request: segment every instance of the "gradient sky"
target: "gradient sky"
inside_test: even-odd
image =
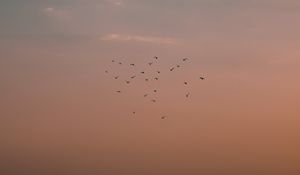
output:
[[[300,173],[300,83],[299,79],[300,71],[300,2],[295,0],[134,0],[5,0],[0,2],[0,167],[0,174],[91,174],[114,175],[121,174],[144,175],[221,174],[290,175]],[[168,74],[158,86],[164,94],[156,106],[139,98],[137,94],[143,93],[145,86],[139,81],[122,96],[114,93],[116,88],[128,88],[115,82],[110,76],[104,75],[104,70],[115,71],[123,75],[127,75],[129,70],[112,67],[110,60],[115,57],[125,62],[135,62],[139,64],[149,61],[155,54],[161,58],[161,68],[168,69],[170,65],[177,63],[180,58],[189,57],[190,62],[181,73]],[[194,81],[190,87],[191,97],[188,101],[180,96],[184,89],[180,84],[186,79],[197,78],[200,74],[207,77],[207,81]],[[168,120],[160,120],[160,115],[168,115]],[[138,111],[134,118],[130,114],[132,110]]]

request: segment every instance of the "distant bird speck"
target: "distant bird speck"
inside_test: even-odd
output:
[[[120,78],[118,77],[120,76],[117,76],[113,78],[117,79]]]
[[[156,72],[159,74],[162,72],[158,71]]]
[[[122,65],[122,62],[119,62],[119,65]]]
[[[204,77],[200,77],[201,81],[202,80],[206,79]]]
[[[131,83],[129,82],[131,81],[126,81],[127,84]]]
[[[188,98],[190,94],[191,93],[187,93],[186,96],[186,98]]]
[[[135,78],[137,76],[132,76],[131,79]]]
[[[154,99],[150,101],[154,102],[152,103],[155,103],[157,101]]]
[[[189,59],[188,58],[184,58],[181,60],[185,61]]]
[[[187,82],[184,82],[185,85],[187,85]]]
[[[157,91],[158,90],[154,90],[155,94]]]
[[[105,72],[106,73],[108,73],[107,69]]]
[[[158,80],[158,78],[156,77],[153,79]]]
[[[166,116],[162,116],[161,119],[166,119],[168,117]]]
[[[145,72],[143,71],[140,73],[145,74]]]
[[[144,94],[144,97],[147,97],[148,95],[149,94]]]
[[[174,70],[174,67],[173,67],[169,70],[172,71]]]
[[[181,65],[177,65],[177,68],[181,67],[179,66]]]
[[[130,64],[130,66],[135,66],[135,64]]]
[[[117,91],[115,92],[121,93],[121,91]]]
[[[149,65],[150,66],[154,63],[152,62],[148,63]]]
[[[149,81],[149,79],[145,79],[145,81]]]

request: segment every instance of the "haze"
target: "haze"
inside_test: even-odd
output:
[[[300,83],[299,79],[300,71],[300,2],[295,0],[136,0],[21,0],[0,1],[0,170],[0,174],[93,174],[110,175],[126,174],[135,175],[200,175],[231,174],[267,175],[295,175],[300,173],[300,108]],[[129,63],[143,64],[155,56],[159,56],[162,67],[168,67],[184,57],[190,58],[191,62],[184,67],[184,71],[164,78],[160,86],[164,93],[156,107],[138,98],[137,94],[144,91],[144,84],[137,83],[121,97],[115,93],[116,88],[126,88],[126,84],[120,86],[112,77],[105,75],[104,70],[115,71],[122,75],[128,74],[127,69],[114,68],[111,64],[111,59],[116,58]],[[183,88],[174,84],[201,76],[207,77],[206,81],[197,81],[190,87],[191,97],[188,101],[180,96]],[[163,115],[169,116],[164,121],[159,118]],[[136,117],[131,115],[132,109],[137,112]]]

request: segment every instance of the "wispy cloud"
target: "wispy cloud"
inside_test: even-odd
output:
[[[60,20],[67,20],[71,19],[71,18],[70,14],[63,10],[57,9],[53,7],[47,7],[41,10],[41,12],[45,15],[49,17],[56,18]]]
[[[159,37],[147,36],[130,35],[116,34],[109,34],[101,37],[101,40],[108,41],[126,41],[131,42],[129,41],[138,42],[150,43],[157,44],[163,44],[170,45],[177,44],[178,42],[178,41],[172,38]]]

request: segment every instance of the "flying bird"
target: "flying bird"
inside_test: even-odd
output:
[[[117,93],[121,93],[121,91],[116,91]]]
[[[145,72],[143,71],[140,73],[145,74]]]
[[[148,95],[149,94],[145,94],[144,97],[147,97]]]
[[[131,83],[129,82],[131,81],[126,81],[127,84]]]
[[[120,78],[118,77],[120,76],[117,76],[113,78],[117,79]]]
[[[201,81],[202,80],[206,79],[204,77],[200,77]]]
[[[158,78],[156,77],[153,79],[158,80]]]
[[[174,67],[173,67],[169,70],[172,71],[174,70]]]
[[[155,94],[157,91],[158,90],[154,90]]]
[[[150,101],[154,102],[152,103],[155,103],[157,101],[154,99]]]
[[[149,65],[150,66],[154,63],[152,62],[148,63]]]
[[[159,58],[156,56],[153,57],[157,60]]]
[[[156,72],[159,74],[162,72],[158,71]]]
[[[122,65],[122,62],[119,62],[119,65]]]
[[[108,73],[107,69],[105,72],[106,73]]]
[[[129,77],[132,79],[136,77],[137,76],[131,76],[133,77]]]
[[[181,67],[179,66],[181,65],[177,65],[177,68]]]
[[[188,98],[190,94],[191,93],[187,93],[186,96],[186,98]]]
[[[115,62],[115,60],[112,60],[112,62]]]
[[[136,114],[135,110],[133,113],[134,114]]]
[[[130,64],[130,66],[135,66],[135,64]]]
[[[161,119],[166,119],[168,117],[166,116],[162,116]]]
[[[184,82],[185,85],[187,85],[187,82]]]
[[[145,79],[145,81],[149,81],[149,79]]]
[[[189,59],[188,58],[184,58],[181,60],[185,61]]]

